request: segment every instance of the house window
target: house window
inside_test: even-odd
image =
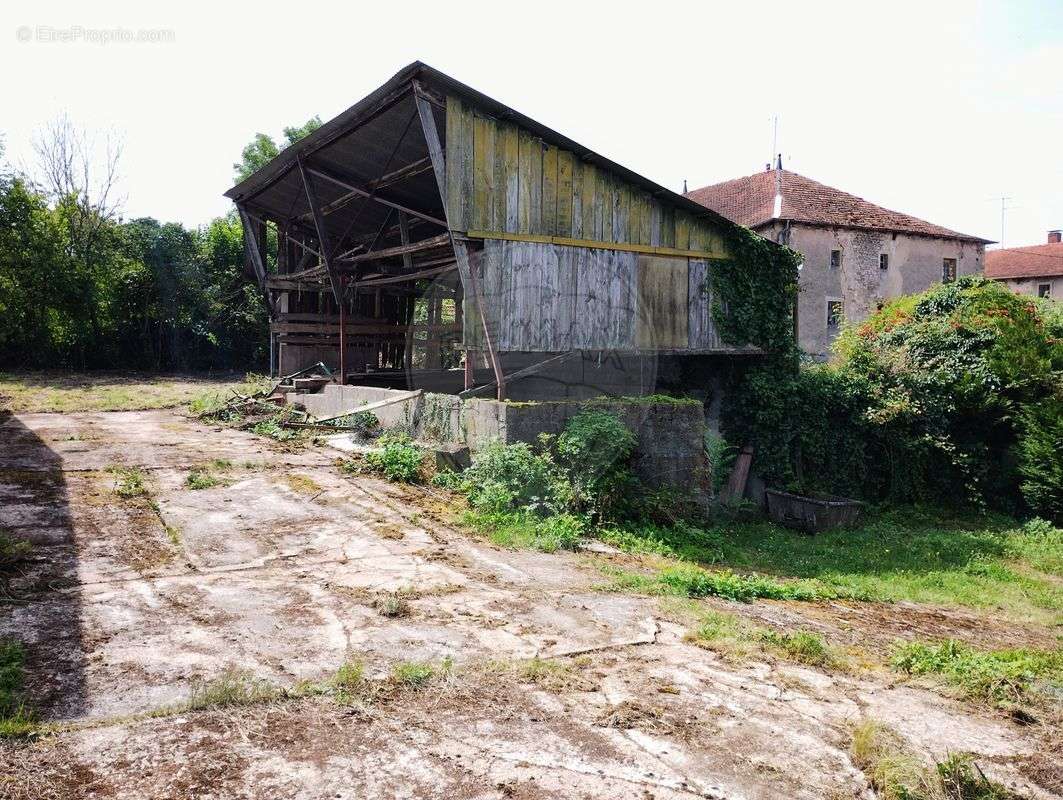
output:
[[[826,309],[826,324],[829,329],[840,327],[843,317],[843,302],[840,300],[827,300]]]
[[[954,258],[943,258],[942,283],[948,283],[954,281],[956,278],[956,274],[957,260]]]
[[[1051,283],[1044,283],[1042,284],[1038,284],[1038,298],[1047,298],[1051,297]]]
[[[880,256],[879,266],[880,270],[887,270],[889,266],[889,255],[886,253],[881,253]]]
[[[833,249],[830,253],[830,266],[832,269],[836,269],[840,267],[841,263],[841,250]]]

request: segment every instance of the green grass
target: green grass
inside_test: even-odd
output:
[[[31,542],[15,539],[2,529],[0,529],[0,579],[2,579],[3,572],[18,563],[28,558],[33,549]]]
[[[112,490],[115,495],[127,499],[148,495],[148,489],[146,483],[146,475],[141,469],[134,467],[111,466],[106,470],[115,476]]]
[[[32,714],[25,706],[22,695],[24,679],[24,668],[25,652],[21,643],[13,640],[0,640],[0,739],[23,738],[31,735],[36,731],[37,726]]]
[[[216,458],[204,464],[192,467],[186,477],[185,483],[188,488],[194,490],[201,490],[210,488],[220,485],[228,485],[229,481],[215,473],[226,472],[232,469],[231,460]]]
[[[198,680],[191,683],[189,700],[184,708],[190,711],[225,707],[253,705],[284,698],[284,691],[242,670],[231,669],[210,680]]]
[[[1003,786],[987,779],[969,754],[958,752],[929,767],[911,752],[897,733],[871,720],[864,720],[853,728],[850,753],[854,765],[863,772],[881,800],[1021,800],[1020,796],[1012,793]]]
[[[620,570],[602,566],[603,571],[613,579],[604,588],[611,591],[624,591],[692,598],[713,596],[740,602],[749,602],[759,598],[805,601],[833,599],[851,596],[816,581],[808,580],[787,581],[759,575],[744,575],[725,569],[707,569],[688,562],[666,561],[666,565],[649,574]]]
[[[228,394],[229,387],[240,385],[234,377],[218,378],[195,376],[170,376],[142,373],[45,371],[41,372],[0,373],[0,407],[16,412],[44,412],[65,413],[95,411],[124,411],[175,407],[184,404],[205,393]]]
[[[471,510],[462,515],[461,520],[463,524],[484,535],[495,544],[510,549],[531,549],[546,552],[574,549],[584,533],[584,523],[579,517],[563,514],[545,518],[533,512],[520,510],[516,511],[492,512]]]
[[[881,601],[907,601],[934,605],[991,610],[1009,618],[1051,625],[1063,625],[1063,531],[1039,521],[1022,526],[1001,517],[953,518],[918,509],[906,508],[872,514],[856,528],[806,536],[764,521],[726,521],[698,526],[683,524],[669,527],[627,526],[602,531],[602,538],[628,552],[652,555],[688,564],[727,569],[739,574],[767,576],[806,587],[810,598],[836,596]],[[678,576],[659,576],[657,581],[678,590],[687,585],[693,597],[714,584],[683,567]]]
[[[831,668],[847,668],[847,659],[820,636],[810,631],[799,630],[790,632],[781,632],[757,625],[739,616],[715,611],[700,612],[694,627],[686,636],[687,640],[727,656],[742,658],[756,654],[770,654],[788,661],[813,666]]]
[[[248,396],[267,391],[273,386],[272,380],[267,376],[252,373],[248,373],[241,382],[231,382],[205,392],[201,391],[187,400],[189,413],[198,416],[215,414],[223,409],[235,396],[234,392],[244,396]]]
[[[965,698],[984,702],[1006,708],[1029,704],[1037,705],[1050,698],[1063,696],[1063,650],[1047,651],[1024,649],[1009,649],[989,651],[978,651],[952,640],[933,644],[912,642],[899,645],[893,659],[894,668],[906,674],[918,676],[937,676],[960,691]]]
[[[409,687],[420,687],[431,681],[436,675],[436,668],[429,663],[419,662],[402,662],[394,666],[391,673],[392,679],[398,684]]]

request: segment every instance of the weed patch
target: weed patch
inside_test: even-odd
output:
[[[584,519],[568,514],[544,517],[528,510],[485,512],[472,510],[463,515],[462,520],[464,524],[485,535],[495,544],[510,549],[530,549],[548,552],[575,548],[585,531]]]
[[[286,694],[283,690],[242,670],[231,669],[210,680],[196,680],[192,682],[189,699],[183,709],[190,711],[217,708],[254,705],[283,698]]]
[[[391,679],[397,685],[408,688],[420,688],[438,678],[450,675],[453,669],[453,661],[448,657],[442,661],[438,667],[426,662],[401,662],[393,667],[391,673]]]
[[[404,483],[422,483],[422,470],[424,459],[424,452],[405,435],[392,435],[383,437],[379,441],[382,445],[382,450],[369,452],[365,456],[365,466],[368,471],[382,475],[387,480]]]
[[[910,676],[937,676],[960,691],[964,697],[1006,708],[1041,703],[1050,695],[1059,696],[1063,691],[1063,650],[1041,651],[1014,649],[980,652],[952,640],[934,644],[912,642],[899,645],[893,660],[893,667]]]
[[[148,492],[145,473],[137,467],[130,467],[112,466],[107,469],[114,477],[112,492],[116,495],[125,499],[146,496]]]
[[[15,565],[27,559],[32,551],[32,544],[27,541],[13,538],[5,531],[0,528],[0,580],[2,580],[3,573]]]
[[[24,677],[23,667],[25,652],[21,643],[13,640],[0,640],[0,739],[24,738],[32,735],[38,729],[32,714],[26,707],[22,697]]]
[[[854,765],[862,771],[878,795],[883,800],[1022,800],[1019,796],[1012,793],[1000,784],[988,780],[969,755],[961,753],[953,754],[929,768],[907,748],[895,732],[871,720],[864,720],[854,728],[851,735],[850,754]]]

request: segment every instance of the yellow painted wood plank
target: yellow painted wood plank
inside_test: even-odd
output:
[[[685,249],[689,247],[689,241],[690,219],[688,213],[677,209],[675,220],[675,238],[673,246],[680,249]]]
[[[570,236],[572,231],[573,181],[573,155],[570,151],[558,150],[557,183],[557,209],[554,233],[560,236]]]
[[[542,175],[542,215],[539,233],[553,236],[556,232],[558,197],[558,148],[545,144],[543,156]]]
[[[517,232],[524,234],[530,233],[531,188],[532,178],[532,161],[537,155],[537,144],[530,134],[523,129],[518,129],[518,169],[519,177],[518,181]]]
[[[596,181],[596,169],[592,164],[584,162],[581,166],[582,192],[582,237],[587,238],[593,238],[597,235],[595,231],[595,207]]]
[[[502,123],[502,154],[504,189],[504,218],[503,230],[515,233],[518,229],[519,158],[518,128],[514,125],[509,123]]]
[[[513,234],[502,232],[471,230],[466,233],[469,238],[544,243],[587,248],[642,253],[652,255],[701,259],[718,261],[730,259],[702,250],[693,250],[659,246],[653,246],[630,243],[616,243],[593,240],[537,234]]]
[[[505,230],[505,214],[506,188],[504,166],[504,144],[503,137],[505,124],[497,120],[491,120],[490,138],[493,145],[491,163],[492,171],[490,187],[490,217],[492,230]]]
[[[493,122],[478,113],[474,118],[473,198],[469,225],[478,229],[491,229],[491,223],[489,211],[490,184],[493,179]],[[488,150],[489,128],[491,145],[490,154]]]

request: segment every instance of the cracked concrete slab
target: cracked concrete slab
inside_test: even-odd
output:
[[[593,588],[602,579],[576,555],[503,551],[438,523],[417,490],[341,473],[322,449],[283,453],[249,433],[206,426],[170,412],[14,415],[0,422],[0,524],[36,543],[33,561],[11,587],[21,602],[0,607],[0,636],[16,636],[27,645],[28,689],[43,718],[64,728],[37,743],[0,745],[0,797],[544,798],[549,797],[768,798],[872,797],[869,784],[848,758],[848,726],[867,715],[897,727],[927,759],[958,748],[974,750],[994,776],[1037,797],[1059,796],[1029,776],[1044,742],[1037,732],[922,689],[783,663],[730,663],[683,640],[684,631],[650,598],[602,593]],[[455,677],[358,712],[321,697],[144,719],[139,716],[187,699],[191,684],[237,667],[282,687],[326,679],[353,653],[376,678],[401,661],[455,661]],[[561,660],[580,680],[548,689],[514,672],[481,667],[535,656]],[[144,469],[149,496],[124,500],[111,493],[115,464]],[[218,486],[194,491],[186,483],[188,468],[212,459],[229,461]],[[824,619],[824,608],[765,604],[756,613],[811,620]],[[406,593],[410,613],[392,619],[376,611],[374,600],[396,590]]]

